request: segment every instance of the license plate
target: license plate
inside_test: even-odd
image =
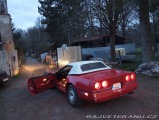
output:
[[[4,82],[8,81],[8,78],[4,78],[6,79],[3,79],[3,83]]]
[[[121,88],[121,83],[117,83],[113,84],[112,90],[116,90]]]

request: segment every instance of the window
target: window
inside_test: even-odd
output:
[[[95,62],[97,63],[92,63],[81,65],[81,70],[84,72],[85,71],[98,69],[102,68],[106,68],[108,67],[101,62]]]
[[[57,78],[60,79],[61,77],[64,78],[62,77],[67,77],[68,74],[72,68],[72,66],[68,65],[64,67],[56,73]]]
[[[69,73],[69,72],[72,68],[72,66],[68,65],[66,66],[62,69],[60,70],[68,73]]]

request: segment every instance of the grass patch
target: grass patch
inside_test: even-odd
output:
[[[154,80],[158,81],[159,80],[159,76],[150,76],[141,74],[137,74],[137,78],[142,78],[144,80]]]
[[[154,59],[155,61],[159,61],[159,56],[155,56]]]
[[[132,62],[128,61],[130,62],[126,61],[128,62],[124,62],[119,66],[116,68],[119,69],[131,71],[135,71],[141,63],[140,61],[134,61]]]
[[[159,80],[159,76],[148,76],[153,80]]]

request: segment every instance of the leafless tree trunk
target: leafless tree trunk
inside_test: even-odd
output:
[[[149,18],[149,0],[140,0],[138,1],[139,3],[139,9],[140,25],[140,32],[141,36],[142,52],[142,60],[143,62],[147,62],[152,61],[153,56],[152,45],[152,41],[151,32]]]
[[[115,41],[116,29],[111,31],[110,32],[110,45],[111,57],[111,61],[116,61],[115,47]]]

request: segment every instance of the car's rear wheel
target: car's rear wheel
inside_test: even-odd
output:
[[[67,91],[67,95],[69,103],[74,107],[78,107],[81,106],[81,102],[80,98],[79,98],[75,88],[73,85],[69,85]]]

